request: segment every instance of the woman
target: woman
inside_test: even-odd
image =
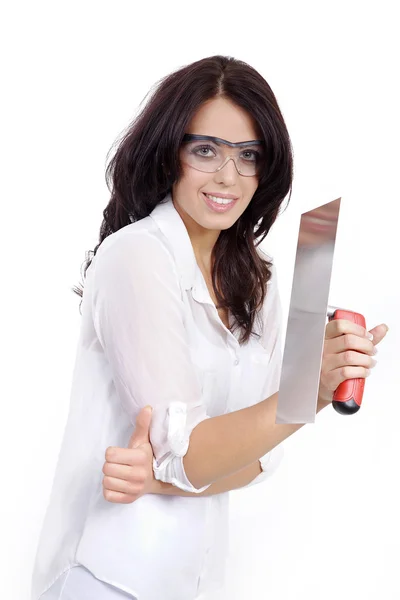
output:
[[[165,78],[122,140],[106,172],[113,186],[93,259],[88,261],[82,307],[82,323],[72,389],[70,410],[35,563],[32,600],[123,600],[189,600],[207,597],[207,591],[223,585],[224,560],[227,553],[228,491],[263,480],[279,463],[279,444],[302,425],[274,425],[281,358],[280,338],[281,314],[274,264],[256,246],[267,235],[292,184],[292,156],[290,138],[274,95],[263,77],[246,63],[217,55],[192,63]],[[366,377],[374,347],[363,328],[346,321],[327,324],[318,411],[330,404],[333,390],[342,382],[344,365],[347,378]],[[347,352],[344,333],[352,334],[352,361]],[[380,329],[376,330],[375,344],[384,336]],[[144,406],[152,405],[151,426],[149,414]]]

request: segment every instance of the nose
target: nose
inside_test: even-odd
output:
[[[222,168],[216,172],[214,177],[215,181],[223,183],[227,186],[232,186],[236,181],[239,176],[240,176],[237,170],[236,165],[233,159],[229,158]]]

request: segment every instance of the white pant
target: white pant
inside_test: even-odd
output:
[[[82,566],[74,566],[61,575],[45,593],[40,596],[40,600],[138,600],[135,597],[118,589],[113,586],[98,579],[88,570]]]

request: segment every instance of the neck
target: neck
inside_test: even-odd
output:
[[[219,230],[211,230],[203,228],[197,223],[178,205],[173,202],[175,208],[181,217],[185,225],[192,244],[197,263],[202,267],[209,271],[211,270],[211,259],[214,246],[219,236],[220,232]]]

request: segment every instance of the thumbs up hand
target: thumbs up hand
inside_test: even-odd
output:
[[[115,503],[131,503],[152,490],[154,480],[153,465],[153,451],[150,441],[150,427],[152,412],[151,406],[147,406],[140,411],[136,419],[136,427],[129,441],[128,448],[108,447],[105,454],[106,461],[102,470],[105,476],[103,480],[103,496],[107,501]]]

